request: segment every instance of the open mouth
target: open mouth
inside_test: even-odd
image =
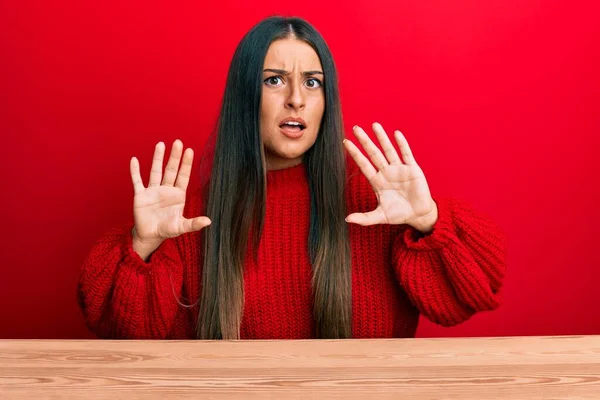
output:
[[[299,132],[307,128],[299,122],[294,122],[290,121],[280,125],[280,128],[284,129],[291,132]]]

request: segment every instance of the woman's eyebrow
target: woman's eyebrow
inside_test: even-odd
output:
[[[283,76],[289,75],[289,72],[285,70],[277,69],[265,69],[264,72],[270,72],[275,73],[281,75],[285,75]],[[316,70],[312,70],[303,72],[302,73],[303,76],[310,76],[320,74],[320,75],[324,75],[322,71]]]

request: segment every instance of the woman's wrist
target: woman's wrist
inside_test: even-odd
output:
[[[142,240],[139,236],[134,226],[131,231],[132,237],[132,246],[134,251],[146,262],[148,261],[150,256],[162,243],[163,239],[148,241]]]

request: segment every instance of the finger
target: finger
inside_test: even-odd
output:
[[[192,148],[187,148],[184,153],[182,164],[179,170],[177,177],[176,186],[182,190],[186,192],[190,178],[194,154]]]
[[[403,160],[406,165],[412,165],[417,163],[413,155],[409,145],[405,137],[398,129],[395,133],[395,138],[399,146]]]
[[[155,147],[155,151],[153,157],[150,176],[148,187],[159,186],[161,181],[162,173],[162,169],[164,156],[165,146],[163,142],[159,142]]]
[[[385,167],[389,165],[386,159],[381,152],[377,146],[371,140],[363,129],[357,126],[355,126],[353,130],[356,137],[359,141],[365,150],[373,164],[377,168],[380,170],[384,169]]]
[[[183,147],[183,143],[178,139],[173,143],[169,159],[167,164],[165,168],[163,179],[163,185],[173,186],[176,179],[182,152]]]
[[[211,224],[211,220],[207,217],[201,216],[203,217],[198,217],[190,219],[184,218],[182,222],[182,229],[184,233],[198,231],[202,229]]]
[[[358,166],[365,176],[369,181],[377,174],[377,171],[366,157],[362,153],[358,147],[351,141],[345,138],[344,145],[346,149],[352,157]]]
[[[345,220],[349,223],[353,223],[364,226],[367,226],[386,223],[385,217],[379,208],[370,212],[362,213],[353,213],[349,215]]]
[[[134,189],[134,194],[136,195],[143,192],[145,189],[140,173],[140,168],[138,159],[136,157],[132,157],[130,161],[130,172],[133,185]]]
[[[391,164],[402,164],[400,157],[397,152],[384,129],[380,123],[373,123],[373,129],[388,161]]]

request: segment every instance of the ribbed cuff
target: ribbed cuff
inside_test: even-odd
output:
[[[172,239],[166,239],[150,256],[148,262],[142,259],[138,253],[133,249],[131,229],[129,229],[125,235],[125,239],[123,246],[124,257],[126,262],[125,264],[130,266],[136,269],[138,273],[145,274],[151,274],[153,269],[162,264],[166,258],[168,260],[173,260],[175,259],[174,255],[177,250],[175,245]]]
[[[428,251],[437,250],[444,247],[450,242],[457,240],[457,234],[453,224],[452,213],[452,200],[447,198],[434,198],[438,209],[438,219],[435,224],[432,232],[425,234],[410,226],[403,233],[402,239],[408,248],[416,250]]]

